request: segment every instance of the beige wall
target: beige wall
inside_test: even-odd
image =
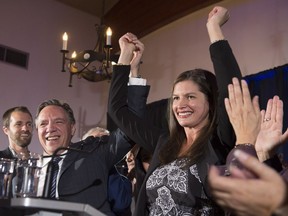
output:
[[[0,44],[19,49],[30,53],[29,69],[26,70],[0,62],[0,84],[2,93],[0,97],[0,113],[13,106],[20,105],[27,105],[34,115],[38,104],[46,99],[53,98],[62,99],[69,103],[74,110],[77,122],[77,132],[73,141],[79,140],[82,134],[87,128],[100,124],[105,127],[106,119],[106,109],[109,86],[108,82],[93,83],[80,79],[74,79],[72,88],[68,88],[68,73],[60,73],[61,67],[61,36],[64,31],[69,32],[68,48],[79,51],[83,49],[93,49],[96,37],[94,26],[98,19],[90,15],[83,13],[52,0],[41,1],[37,0],[1,0],[0,12],[1,16],[0,23],[1,30],[0,37]],[[225,24],[223,30],[233,49],[244,75],[255,73],[267,69],[287,63],[288,55],[288,27],[287,23],[288,17],[288,0],[227,0],[218,4],[228,8],[231,16],[229,22]],[[212,6],[183,18],[164,27],[142,39],[146,48],[141,69],[142,75],[148,78],[151,88],[149,101],[156,100],[170,95],[170,87],[174,79],[179,73],[192,68],[203,68],[213,70],[208,51],[209,41],[206,29],[206,18]],[[41,152],[36,131],[31,146],[32,151]],[[7,140],[3,133],[0,133],[0,149],[7,148]]]
[[[268,69],[288,63],[288,27],[287,23],[288,17],[288,1],[284,0],[227,0],[218,4],[228,8],[230,12],[230,19],[223,27],[223,31],[232,48],[240,66],[243,75],[253,74]],[[144,59],[144,63],[141,70],[149,78],[151,86],[150,101],[169,96],[172,83],[178,74],[186,70],[197,68],[204,68],[212,71],[212,66],[209,54],[209,40],[206,28],[207,15],[213,6],[206,8],[181,19],[147,36],[143,40],[146,47]]]

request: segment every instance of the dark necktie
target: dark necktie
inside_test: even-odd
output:
[[[62,158],[60,157],[54,157],[52,161],[52,177],[50,194],[50,198],[55,198],[56,192],[56,187],[57,179],[59,168],[59,162],[60,162]]]

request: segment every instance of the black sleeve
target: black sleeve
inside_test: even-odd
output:
[[[157,144],[158,139],[161,134],[161,130],[153,125],[150,120],[145,118],[143,119],[130,110],[127,103],[128,99],[128,88],[127,84],[129,79],[130,67],[123,65],[118,65],[113,67],[113,71],[110,89],[109,95],[108,106],[108,112],[111,118],[120,129],[131,139],[136,143],[152,154]]]
[[[146,105],[148,94],[149,94],[150,86],[146,86],[132,85],[133,86],[128,86],[127,91],[127,95],[128,105],[129,109],[137,115],[143,118],[146,114]],[[112,118],[110,116],[108,112],[107,115],[107,129],[110,131],[116,130],[118,127],[114,122]]]
[[[224,98],[228,97],[228,92],[227,87],[231,82],[233,77],[241,78],[242,76],[237,62],[229,44],[227,40],[221,40],[210,45],[210,54],[214,69],[217,81],[219,97],[218,106],[218,121],[217,134],[219,141],[224,148],[230,149],[234,147],[236,140],[235,134],[226,111],[224,103]]]
[[[161,100],[155,101],[151,103],[147,104],[146,113],[147,118],[157,127],[164,131],[164,132],[168,132],[169,131],[168,120],[169,112],[168,114],[169,99],[163,99]]]

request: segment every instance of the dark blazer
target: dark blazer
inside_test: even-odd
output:
[[[8,146],[5,150],[0,151],[0,158],[14,159],[15,158],[12,152]]]
[[[104,136],[99,138],[89,137],[83,141],[77,143],[71,144],[72,148],[83,151],[82,152],[69,150],[63,162],[58,185],[59,199],[67,201],[78,202],[88,204],[107,215],[115,215],[111,210],[107,197],[107,187],[109,171],[114,167],[114,165],[124,157],[134,144],[127,136],[118,129],[115,131],[111,132],[109,136]],[[129,91],[129,99],[131,96],[131,101],[138,101],[134,105],[129,103],[130,109],[132,113],[139,114],[145,110],[147,96],[149,91],[149,87],[142,86],[136,87],[128,87]]]
[[[167,143],[168,135],[169,137],[168,131],[164,132],[163,129],[156,126],[150,122],[150,119],[142,119],[130,112],[129,112],[127,104],[127,89],[126,84],[128,81],[129,70],[123,71],[123,68],[116,66],[114,68],[110,90],[109,100],[110,106],[108,112],[111,117],[122,131],[139,145],[152,153],[154,152],[149,168],[138,198],[135,211],[135,216],[148,215],[146,204],[147,200],[145,186],[147,178],[160,164],[158,156],[159,150]],[[215,138],[210,141],[206,150],[204,158],[200,162],[196,164],[198,169],[200,178],[207,196],[211,198],[207,181],[208,165],[211,164],[223,164],[227,155],[229,150],[232,149],[235,143],[235,136],[224,106],[224,98],[228,96],[227,85],[231,83],[232,77],[241,77],[240,70],[229,45],[227,41],[223,40],[215,43],[210,46],[210,51],[217,79],[219,95],[219,105],[218,109],[219,117],[219,121],[217,129],[215,132]],[[198,197],[202,197],[200,193]]]

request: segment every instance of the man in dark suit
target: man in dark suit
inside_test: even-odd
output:
[[[59,163],[60,168],[56,183],[57,188],[55,197],[65,201],[78,202],[88,204],[107,215],[115,215],[111,209],[111,205],[107,197],[108,192],[107,188],[109,171],[113,168],[116,163],[122,159],[134,144],[127,136],[118,129],[111,132],[109,136],[94,137],[90,136],[84,140],[76,143],[70,143],[76,129],[73,111],[67,103],[63,103],[55,99],[45,101],[40,104],[36,113],[35,124],[39,140],[43,148],[44,153],[43,166],[42,170],[44,174],[47,167],[47,163],[51,160],[51,156],[54,158],[58,156],[62,158]],[[137,115],[143,113],[146,107],[146,101],[149,90],[149,86],[135,86],[131,82],[128,88],[128,102],[133,101],[133,104],[129,104],[129,108]],[[138,69],[140,61],[144,48],[143,48],[132,61],[131,65],[120,65],[118,70],[130,70],[133,78],[138,79]],[[47,190],[44,183],[43,177],[40,176],[38,191],[39,196],[44,188],[44,195]],[[129,99],[131,96],[134,100]]]
[[[59,162],[60,170],[58,176],[58,190],[56,193],[56,198],[67,201],[89,204],[107,215],[115,215],[111,210],[110,204],[107,198],[107,187],[109,170],[111,170],[116,163],[122,159],[131,148],[133,144],[128,137],[127,137],[119,130],[111,132],[109,136],[95,137],[91,136],[77,143],[71,143],[71,139],[75,132],[75,120],[72,109],[67,103],[62,103],[56,99],[52,99],[44,102],[40,105],[37,112],[35,121],[39,139],[44,151],[43,169],[44,174],[48,163],[51,159],[50,155],[58,155],[63,159]],[[44,185],[43,175],[39,182],[38,195],[41,195]],[[143,87],[145,93],[149,88]],[[132,91],[137,94],[140,94],[139,91]],[[146,105],[146,99],[142,104]],[[62,146],[63,150],[57,150]],[[67,146],[71,149],[66,150]]]
[[[7,159],[17,158],[17,154],[21,153],[28,154],[29,152],[28,147],[31,142],[33,129],[33,119],[31,114],[27,107],[22,106],[18,106],[9,109],[4,113],[2,118],[3,126],[3,132],[8,136],[9,145],[6,149],[0,152],[0,158],[9,158]]]

